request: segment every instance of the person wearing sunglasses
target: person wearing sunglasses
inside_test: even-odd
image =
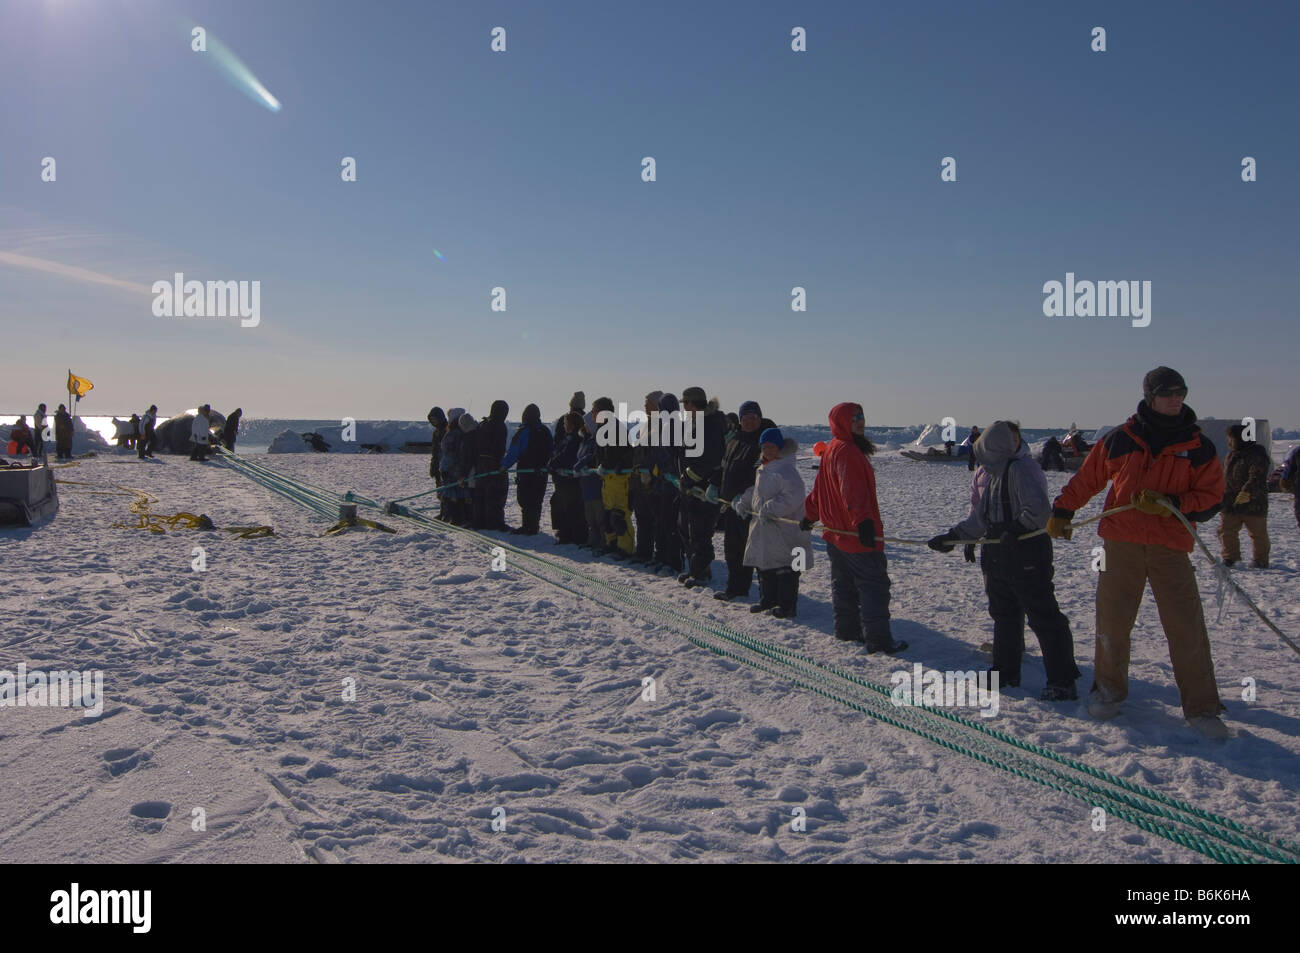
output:
[[[1206,522],[1219,513],[1226,483],[1214,444],[1200,432],[1194,411],[1183,403],[1188,391],[1181,373],[1163,365],[1147,373],[1136,413],[1092,448],[1082,466],[1057,497],[1046,529],[1053,538],[1072,538],[1072,515],[1109,484],[1104,510],[1131,504],[1135,508],[1102,518],[1097,529],[1105,544],[1097,591],[1094,681],[1088,707],[1094,718],[1107,719],[1117,715],[1127,697],[1131,634],[1148,581],[1156,602],[1187,722],[1204,737],[1225,738],[1228,732],[1218,716],[1224,709],[1219,698],[1205,619],[1192,563],[1193,537],[1163,501],[1168,500],[1190,522]]]

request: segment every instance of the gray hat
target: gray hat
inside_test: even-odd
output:
[[[574,392],[570,400],[569,405],[570,410],[580,413],[585,410],[586,400],[584,392],[579,390]]]

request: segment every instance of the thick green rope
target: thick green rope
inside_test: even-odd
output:
[[[1250,862],[1256,858],[1243,856],[1172,825],[1177,823],[1269,859],[1285,862],[1300,861],[1300,846],[1256,831],[1205,810],[942,709],[916,705],[881,710],[891,691],[855,674],[720,625],[713,625],[616,585],[546,559],[503,541],[400,509],[398,515],[421,527],[462,534],[485,550],[499,547],[539,566],[606,592],[616,602],[702,632],[726,645],[712,644],[707,637],[681,632],[693,644],[784,679],[893,726],[902,728],[942,746],[1099,807],[1142,829],[1223,862]],[[1029,760],[1019,753],[996,750],[995,741],[1111,785],[1112,791]],[[515,562],[523,572],[612,609],[618,606]],[[275,477],[291,489],[296,482],[260,466],[241,471],[269,488],[284,492],[257,477]],[[348,493],[358,503],[380,509],[379,503]],[[930,724],[907,723],[927,716],[947,720]],[[879,698],[852,698],[854,691],[865,689]],[[300,497],[284,493],[309,507],[312,494],[302,493]],[[971,745],[982,746],[994,754],[977,752]],[[836,677],[850,684],[836,688]],[[961,734],[962,730],[976,732],[976,738]],[[939,733],[957,733],[958,741]],[[1154,815],[1164,823],[1143,815]]]

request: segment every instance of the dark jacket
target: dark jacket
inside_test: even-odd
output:
[[[1267,514],[1268,489],[1268,476],[1273,466],[1271,456],[1261,445],[1253,441],[1242,441],[1237,450],[1229,452],[1224,462],[1225,486],[1223,501],[1223,511],[1229,514],[1247,516],[1261,516]],[[1233,502],[1242,489],[1249,493],[1250,499],[1245,503],[1238,505]]]
[[[703,419],[702,427],[703,439],[700,456],[692,456],[683,452],[680,459],[684,488],[707,485],[713,473],[721,466],[726,443],[727,417],[719,411],[706,411],[702,413]],[[694,480],[685,472],[689,469],[699,477],[698,481]]]
[[[489,416],[483,419],[473,433],[476,450],[476,473],[481,476],[499,471],[506,452],[508,435],[505,421],[510,407],[505,401],[497,400],[492,404]]]
[[[242,417],[242,409],[238,408],[227,418],[223,427],[222,436],[223,442],[227,449],[233,450],[237,438],[239,422]]]
[[[550,458],[553,447],[553,438],[550,429],[541,423],[539,410],[535,404],[529,404],[524,410],[523,421],[512,438],[509,449],[502,461],[502,467],[507,469],[516,465],[520,471],[535,471],[517,475],[517,480],[530,477],[545,480],[546,475],[544,471]]]
[[[579,471],[583,471],[597,468],[596,453],[599,448],[594,435],[583,435],[577,455],[574,468]],[[602,477],[598,474],[583,474],[580,479],[583,502],[587,502],[602,499]]]
[[[54,428],[56,440],[71,440],[73,435],[73,421],[71,415],[66,411],[56,411]]]
[[[763,418],[758,428],[752,432],[747,433],[743,429],[736,431],[726,445],[721,465],[712,473],[710,482],[718,488],[720,499],[731,500],[754,485],[757,467],[761,456],[759,440],[762,431],[777,426],[767,418]]]
[[[579,451],[582,447],[583,439],[580,432],[562,433],[560,441],[554,446],[553,451],[547,463],[548,467],[554,471],[575,470]],[[576,479],[573,475],[556,472],[554,476],[557,481],[571,481]]]

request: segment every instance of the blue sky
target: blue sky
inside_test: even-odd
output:
[[[573,389],[637,403],[646,391],[702,385],[729,409],[752,397],[779,423],[818,423],[835,401],[857,399],[879,425],[1016,416],[1028,426],[1115,423],[1133,410],[1147,369],[1165,363],[1184,371],[1198,413],[1255,416],[1296,426],[1299,65],[1291,45],[1300,21],[1295,4],[405,3],[11,0],[0,7],[0,319],[11,343],[29,336],[32,353],[0,375],[0,410],[57,402],[67,367],[95,382],[86,413],[240,404],[249,416],[419,418],[432,406],[539,403],[548,417],[562,412]],[[148,286],[179,271],[197,280],[260,280],[261,325],[244,329],[232,318],[155,318]],[[1082,279],[1152,281],[1152,325],[1135,329],[1126,318],[1044,318],[1042,285],[1070,271]],[[228,45],[284,107],[273,113],[229,85],[208,54],[190,51],[191,20]],[[807,28],[808,52],[790,51],[791,27]],[[358,182],[340,181],[341,157],[357,158]],[[957,158],[957,182],[939,181],[942,157]],[[656,157],[658,181],[641,182],[641,157]],[[1239,163],[1255,156],[1259,181],[1242,183]],[[807,288],[808,311],[790,311],[793,286]],[[493,26],[507,29],[507,52],[489,50]],[[40,181],[41,157],[57,159],[57,181]],[[508,311],[490,311],[492,287],[507,289]],[[1107,29],[1107,52],[1090,51],[1092,27]]]

